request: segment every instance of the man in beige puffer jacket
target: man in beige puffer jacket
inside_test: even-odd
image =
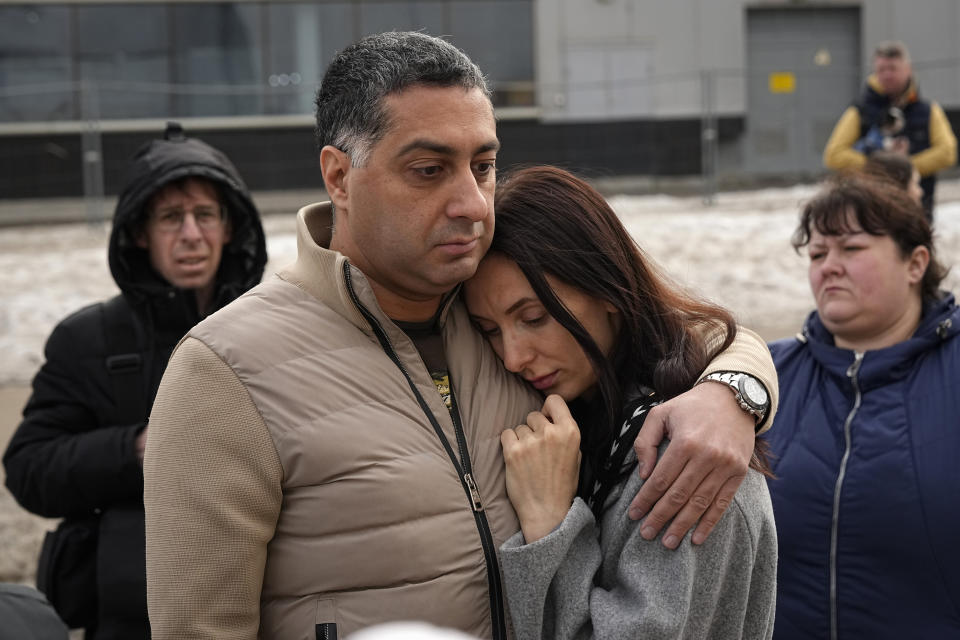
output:
[[[464,54],[444,41],[418,33],[390,33],[367,37],[343,51],[330,65],[316,99],[321,171],[332,202],[307,206],[298,213],[298,261],[190,331],[173,354],[153,407],[144,467],[149,609],[154,639],[336,638],[375,623],[414,618],[487,638],[509,637],[496,549],[519,528],[505,491],[499,435],[541,405],[541,396],[506,370],[471,324],[455,290],[474,272],[493,234],[493,199],[498,142],[492,106],[482,74]],[[714,522],[746,471],[753,444],[753,418],[740,410],[729,391],[716,384],[702,385],[666,404],[654,422],[669,428],[678,470],[654,470],[660,489],[640,498],[648,504],[668,492],[648,518],[658,529],[674,513],[681,534],[713,504],[702,520]],[[705,371],[730,370],[750,373],[774,394],[776,375],[764,343],[745,330]]]

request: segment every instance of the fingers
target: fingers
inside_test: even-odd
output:
[[[532,430],[526,425],[520,425],[515,428],[507,428],[501,432],[500,439],[505,452],[510,448],[514,447],[520,442],[521,438],[532,433]]]
[[[647,479],[657,462],[658,448],[666,433],[666,420],[668,413],[661,406],[652,408],[645,419],[644,423],[638,436],[634,443],[634,448],[638,461],[638,470],[641,478]],[[640,501],[635,500],[631,505],[631,512],[635,507],[642,510],[640,515],[647,512],[656,499]],[[648,492],[648,496],[653,494]]]
[[[500,439],[505,456],[514,451],[519,447],[524,439],[533,436],[534,432],[528,425],[524,424],[513,428],[508,428],[501,432]]]
[[[628,513],[632,519],[639,519],[649,512],[654,505],[682,471],[684,464],[684,458],[678,455],[671,455],[670,446],[668,446],[663,458],[658,462],[657,458],[660,444],[665,434],[665,421],[662,414],[654,410],[648,415],[634,444],[634,449],[637,455],[640,477],[646,479],[638,494],[631,503]]]
[[[695,536],[698,544],[704,541],[730,503],[745,475],[754,443],[752,425],[744,425],[750,419],[739,407],[728,392],[718,384],[699,385],[650,411],[634,445],[639,460],[643,466],[639,475],[647,479],[631,503],[628,515],[633,519],[646,518],[641,526],[641,537],[652,540],[663,530],[663,544],[669,548],[675,548],[691,528],[700,520]],[[658,446],[665,436],[671,439],[661,458],[657,461]]]
[[[575,450],[579,455],[580,439],[580,433],[575,422],[571,421],[563,421],[558,424],[553,424],[545,417],[541,415],[539,419],[535,419],[531,425],[522,425],[523,429],[517,427],[519,445],[529,447],[537,447],[550,454],[565,459]]]
[[[521,441],[525,438],[530,437],[534,433],[534,429],[533,429],[527,424],[522,424],[513,429],[514,434],[519,441]]]
[[[735,494],[745,476],[739,477],[731,477],[723,484],[715,499],[709,508],[700,519],[692,538],[692,543],[698,545],[703,543],[712,531],[727,508],[732,502]]]
[[[542,413],[538,411],[530,412],[526,418],[526,424],[524,426],[535,432],[540,431],[550,424],[550,420]]]
[[[505,429],[500,435],[500,439],[503,452],[504,460],[508,467],[518,460],[522,458],[524,447],[523,439],[528,438],[533,435],[532,430],[526,425],[519,425],[518,427]]]
[[[663,530],[662,539],[663,545],[674,550],[689,530],[696,524],[693,540],[695,544],[703,543],[728,507],[745,476],[745,472],[735,461],[732,453],[712,452],[704,457],[693,456],[691,452],[696,446],[675,439],[669,445],[650,477],[644,484],[631,505],[629,516],[635,520],[644,516],[643,506],[653,504],[641,527],[641,536],[648,540],[654,539]],[[683,465],[677,473],[678,465]]]
[[[554,423],[573,419],[568,406],[561,396],[554,394],[550,394],[546,399],[541,412],[550,419]]]
[[[575,466],[579,467],[580,455],[579,449],[580,433],[576,422],[570,417],[564,401],[558,396],[554,396],[555,400],[551,402],[551,408],[558,415],[566,414],[567,419],[559,420],[555,423],[543,413],[535,411],[528,414],[526,423],[502,432],[500,438],[505,461],[509,465],[534,456],[542,455],[555,456],[562,460],[571,459],[575,453],[577,462]]]
[[[691,494],[693,487],[688,487],[687,491],[681,494],[681,487],[674,487],[675,482],[684,469],[686,457],[672,451],[669,445],[663,457],[657,464],[652,474],[644,483],[637,495],[631,503],[629,513],[631,518],[638,519],[653,510],[669,490],[674,490],[670,500],[683,500],[673,510],[670,516],[674,515]],[[666,520],[662,520],[648,540],[655,536]],[[665,514],[665,506],[661,505],[657,514],[661,519]]]
[[[681,468],[680,472],[675,474],[673,470],[676,466],[670,449],[675,448],[671,444],[635,500],[654,500],[641,528],[641,535],[644,539],[651,540],[692,501],[691,510],[699,515],[709,507],[710,501],[696,492],[708,474],[701,465],[687,464]],[[675,523],[671,531],[672,536],[669,541],[664,536],[664,545],[674,549],[685,532],[695,523],[695,516],[687,522],[686,528],[680,529],[681,523]],[[680,452],[674,452],[676,460],[685,461],[688,456],[679,455]],[[643,493],[648,484],[652,486],[650,494]],[[667,469],[661,470],[664,462],[669,463]],[[629,514],[634,518],[634,511]],[[719,484],[714,491],[719,489]]]
[[[564,400],[558,395],[551,395],[546,399],[542,412],[535,411],[528,414],[526,421],[528,428],[538,436],[542,435],[552,440],[569,440],[574,439],[579,442],[579,428]]]
[[[706,511],[714,504],[714,500],[728,477],[719,472],[713,472],[701,480],[694,488],[689,500],[684,503],[661,538],[665,547],[675,549],[686,534],[697,522]],[[681,496],[686,490],[686,485],[679,489],[671,488],[664,500],[674,501],[671,497],[675,492]],[[692,469],[694,465],[688,465],[685,469],[685,474]],[[684,484],[684,479],[682,475],[676,485]],[[649,516],[644,525],[645,529],[650,519]],[[697,474],[693,472],[690,477],[695,478]],[[651,515],[657,512],[657,505]],[[655,523],[660,521],[656,518]]]

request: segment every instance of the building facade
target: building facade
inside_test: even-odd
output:
[[[366,34],[393,29],[416,29],[448,38],[478,62],[491,81],[503,145],[500,164],[553,163],[595,175],[688,175],[702,172],[801,175],[818,172],[820,152],[837,116],[857,94],[876,42],[897,37],[911,48],[921,89],[952,113],[960,104],[960,4],[949,0],[792,1],[690,0],[318,0],[313,2],[153,0],[31,2],[0,0],[0,199],[114,193],[133,149],[173,118],[230,154],[254,190],[320,187],[311,133],[313,93],[326,65],[340,48]]]

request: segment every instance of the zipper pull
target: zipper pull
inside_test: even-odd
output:
[[[474,511],[479,512],[485,511],[484,509],[478,489],[476,484],[470,473],[466,473],[463,477],[469,489]]]
[[[855,359],[853,363],[847,368],[846,375],[851,379],[855,378],[858,372],[865,354],[866,352],[854,351]]]

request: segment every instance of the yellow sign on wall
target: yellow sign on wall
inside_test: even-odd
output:
[[[770,92],[775,94],[782,93],[794,93],[796,89],[796,75],[792,72],[774,72],[769,74],[768,79],[768,84]]]

